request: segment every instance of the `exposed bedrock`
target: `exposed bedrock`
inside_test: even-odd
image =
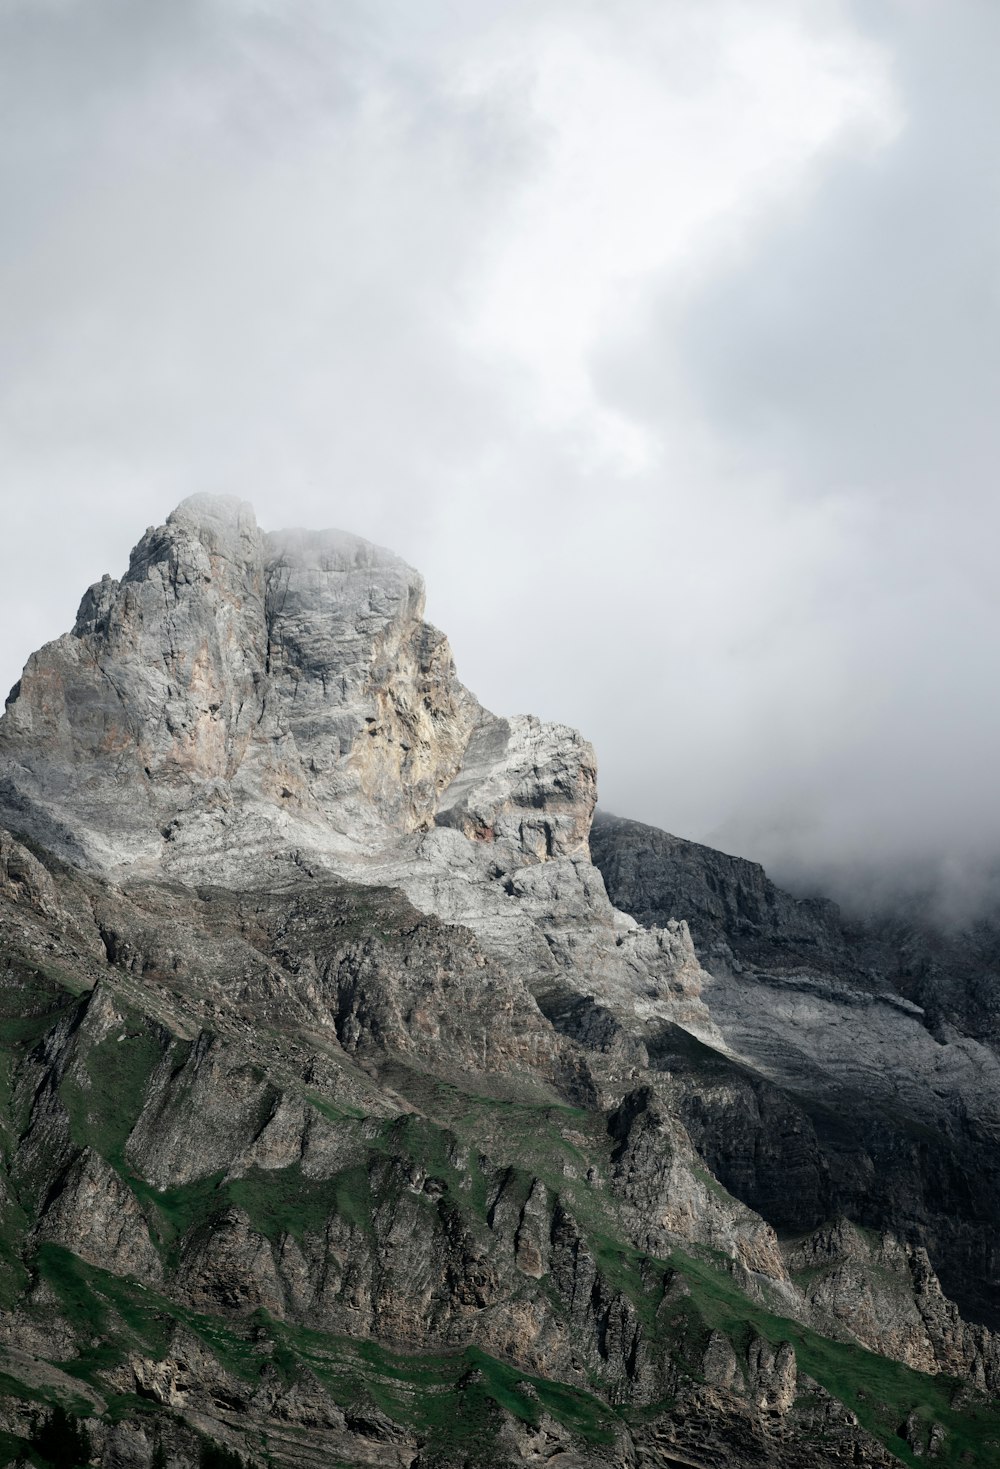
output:
[[[248,504],[202,494],[186,501],[137,545],[121,582],[106,578],[85,593],[74,630],[31,656],[0,723],[0,812],[6,824],[97,870],[120,876],[174,869],[185,876],[240,874],[311,855],[330,860],[372,853],[394,837],[432,825],[438,813],[482,840],[502,840],[529,861],[584,850],[595,795],[594,754],[574,731],[533,720],[500,721],[486,714],[458,680],[446,638],[424,621],[423,579],[398,557],[347,533],[288,531],[262,536]]]
[[[834,904],[797,899],[773,886],[759,866],[633,822],[597,813],[591,847],[614,902],[643,922],[662,923],[666,912],[687,919],[704,972],[700,994],[729,1056],[706,1067],[703,1058],[677,1054],[668,1039],[654,1064],[691,1077],[678,1099],[680,1113],[706,1162],[731,1191],[786,1233],[811,1230],[841,1214],[926,1249],[947,1289],[976,1320],[1000,1323],[1000,1260],[993,1223],[1000,1212],[1000,1063],[985,1016],[987,994],[1000,995],[1000,972],[990,960],[984,924],[973,934],[939,935],[913,924],[844,921]],[[946,971],[935,1000],[931,958]]]

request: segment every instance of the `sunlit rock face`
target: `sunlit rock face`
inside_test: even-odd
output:
[[[500,840],[527,862],[584,850],[595,797],[594,754],[573,730],[528,719],[505,722],[488,715],[458,680],[447,639],[424,620],[423,578],[398,557],[348,533],[292,531],[261,535],[250,506],[233,499],[200,495],[187,500],[137,544],[121,582],[106,577],[85,593],[74,630],[32,656],[0,722],[0,817],[68,856],[109,874],[175,868],[189,877],[241,863],[255,869],[280,850],[320,860],[375,852],[396,838],[446,820],[474,839]]]
[[[302,790],[300,763],[290,737],[267,705],[264,543],[250,508],[235,501],[199,497],[180,506],[162,527],[148,530],[136,547],[121,583],[106,577],[84,594],[74,630],[31,656],[0,723],[0,800],[5,821],[72,859],[107,873],[156,870],[185,826],[223,824],[229,814],[253,803],[277,802]]]
[[[611,905],[587,847],[598,779],[593,748],[574,729],[526,715],[503,719],[486,711],[459,681],[446,637],[424,620],[423,578],[395,554],[340,530],[260,532],[249,504],[201,494],[186,501],[138,543],[121,583],[105,578],[85,593],[74,630],[32,656],[0,722],[0,821],[75,863],[115,880],[163,877],[241,887],[326,873],[402,889],[419,910],[472,928],[489,950],[534,984],[567,984],[627,1013],[676,1018],[712,1036],[693,952],[667,933],[643,934]]]
[[[458,770],[480,708],[457,679],[447,638],[424,621],[424,580],[399,558],[356,537],[338,532],[284,531],[266,537],[267,686],[284,726],[292,735],[313,800],[331,823],[348,831],[358,822],[407,832],[431,823],[442,793]]]
[[[470,839],[492,843],[498,840],[512,842],[538,861],[585,851],[596,797],[596,767],[592,747],[574,730],[560,724],[547,724],[529,715],[506,721],[486,714],[480,718],[465,751],[462,767],[443,797],[436,818],[439,824],[455,827]]]

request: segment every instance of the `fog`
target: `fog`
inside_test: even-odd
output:
[[[425,573],[430,617],[449,633],[463,678],[489,707],[574,723],[597,745],[603,806],[763,861],[783,880],[849,895],[929,891],[939,910],[965,917],[983,904],[1000,844],[996,571],[1000,94],[990,73],[1000,45],[1000,13],[986,1],[624,0],[620,3],[404,0],[197,0],[145,7],[118,0],[0,0],[1,189],[0,484],[0,680],[11,686],[30,650],[69,627],[83,589],[105,571],[120,574],[139,535],[195,489],[237,493],[254,502],[262,525],[342,526],[394,548]]]

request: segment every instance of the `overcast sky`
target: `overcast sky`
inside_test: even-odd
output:
[[[339,525],[395,548],[426,574],[431,618],[450,634],[463,678],[489,707],[576,723],[597,744],[604,806],[764,860],[786,877],[933,862],[958,892],[1000,847],[998,627],[1000,294],[1000,5],[988,0],[468,0],[0,0],[0,507],[0,683],[13,684],[30,650],[70,626],[82,590],[105,570],[119,575],[139,534],[195,489],[234,492],[254,501],[262,525]]]

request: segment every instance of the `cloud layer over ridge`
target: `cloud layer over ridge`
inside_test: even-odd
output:
[[[83,587],[106,570],[119,574],[139,533],[195,488],[236,492],[254,501],[262,524],[340,525],[395,547],[427,575],[431,616],[450,633],[463,677],[491,708],[532,711],[579,725],[597,743],[605,806],[764,860],[781,875],[843,884],[846,873],[934,871],[957,906],[978,901],[983,866],[1000,851],[1000,799],[991,773],[997,738],[997,443],[1000,100],[990,72],[1000,39],[1000,14],[984,0],[774,1],[560,3],[208,0],[139,8],[122,0],[5,0],[0,6],[0,81],[9,123],[0,139],[0,183],[9,206],[0,222],[3,675],[11,685],[30,649],[68,626]]]

